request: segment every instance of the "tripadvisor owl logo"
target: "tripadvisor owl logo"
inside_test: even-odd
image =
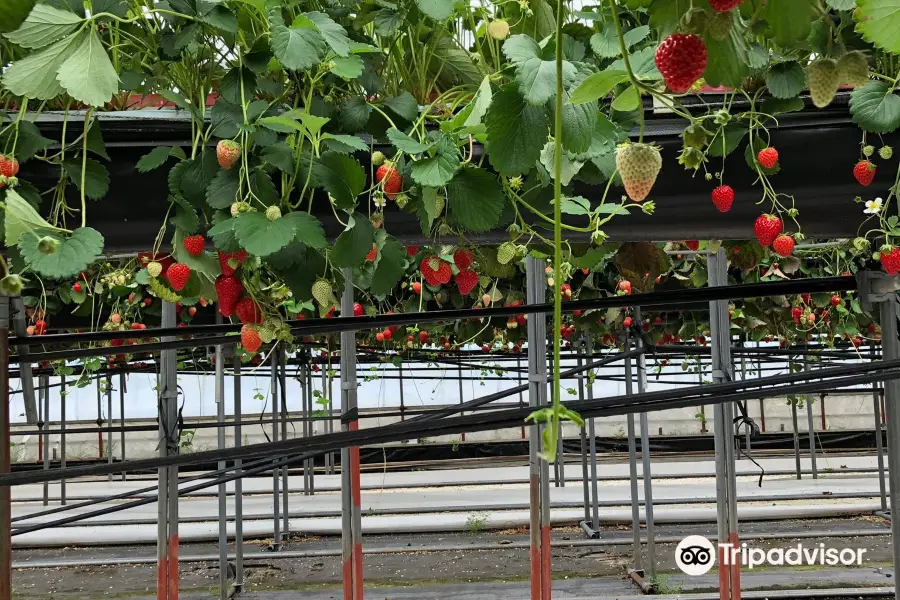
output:
[[[678,567],[687,575],[696,576],[705,574],[715,565],[716,551],[715,546],[706,537],[695,535],[684,538],[677,546],[675,553],[675,560]]]

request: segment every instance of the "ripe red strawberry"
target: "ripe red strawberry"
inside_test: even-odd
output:
[[[686,241],[685,244],[689,250],[694,251],[700,250],[699,249],[699,241],[695,240],[690,240],[692,241]]]
[[[247,296],[239,300],[234,306],[234,314],[239,318],[240,322],[245,324],[250,323],[263,324],[263,315],[258,305],[251,297]]]
[[[801,319],[803,312],[803,310],[799,307],[793,307],[791,311],[792,317],[795,323],[799,323]]]
[[[428,341],[429,337],[429,333],[426,331],[420,331],[419,334],[419,343],[424,344]]]
[[[455,282],[460,293],[465,296],[469,294],[477,285],[479,281],[478,275],[474,271],[468,270],[462,270],[456,275]]]
[[[887,250],[882,250],[881,255],[881,263],[885,272],[890,275],[894,275],[900,272],[900,247],[894,247]]]
[[[386,162],[377,168],[375,177],[377,182],[381,183],[385,194],[392,201],[401,190],[403,182],[402,178],[392,163]]]
[[[778,151],[772,147],[768,147],[759,151],[758,154],[757,159],[761,166],[767,169],[772,169],[777,165],[779,158]]]
[[[702,77],[707,65],[707,48],[701,38],[692,34],[683,34],[675,33],[666,38],[658,47],[655,54],[655,62],[658,69],[663,76],[669,89],[674,93],[683,94],[690,90],[693,84]]]
[[[764,214],[757,218],[754,225],[754,229],[755,235],[760,245],[764,247],[769,247],[781,233],[783,229],[783,221],[777,216],[769,214]]]
[[[223,275],[228,276],[232,276],[237,268],[246,260],[247,254],[245,250],[242,249],[231,253],[217,252],[218,258]]]
[[[436,256],[433,256],[424,258],[420,264],[420,270],[428,284],[434,286],[448,283],[452,275],[452,271],[449,264]]]
[[[42,335],[46,332],[48,325],[45,320],[41,319],[36,321],[34,325],[34,330],[36,335]]]
[[[712,202],[719,211],[723,213],[728,212],[732,206],[735,198],[735,194],[733,188],[727,185],[720,185],[712,191]]]
[[[250,324],[244,324],[241,329],[241,343],[246,351],[252,354],[258,351],[262,344],[262,340],[256,328]]]
[[[79,293],[82,291],[82,287],[81,283],[77,282],[75,282],[72,287],[72,289],[75,293]]]
[[[464,271],[467,270],[474,260],[474,254],[470,249],[460,248],[453,255],[454,262],[460,271]]]
[[[8,178],[15,177],[17,174],[19,169],[19,165],[17,160],[11,156],[0,155],[0,174]]]
[[[414,257],[419,251],[419,246],[406,246],[405,248],[407,253],[409,257]]]
[[[623,321],[623,324],[625,328],[627,328],[631,326],[633,321],[631,317],[625,317]]]
[[[241,145],[233,140],[220,140],[217,145],[216,152],[218,162],[223,169],[230,170],[237,162],[241,155]]]
[[[741,4],[744,0],[709,0],[709,4],[715,11],[720,12],[727,12],[732,10]]]
[[[353,312],[354,316],[358,317],[363,315],[364,313],[364,307],[359,303],[354,303],[353,308]]]
[[[191,273],[191,269],[186,265],[178,263],[171,266],[166,270],[165,275],[174,291],[179,291],[183,290],[187,283]]]
[[[195,235],[184,238],[183,243],[184,247],[189,254],[193,256],[199,256],[204,252],[205,246],[205,238],[201,235]]]
[[[842,304],[842,300],[840,296],[838,295],[833,295],[831,299],[831,302],[832,306],[836,307]]]
[[[365,258],[367,262],[373,262],[376,260],[378,252],[377,249],[377,245],[373,243],[372,249],[368,252]]]
[[[218,297],[219,311],[224,317],[230,317],[234,312],[237,302],[244,291],[244,287],[241,281],[237,278],[232,276],[220,275],[215,282],[216,293]]]
[[[421,293],[421,283],[417,281],[411,284],[411,287],[413,291],[417,295]]]
[[[856,163],[853,170],[853,174],[856,180],[863,186],[869,186],[872,182],[876,174],[876,166],[868,160],[863,160]]]
[[[790,256],[794,248],[795,242],[792,236],[783,234],[777,236],[772,245],[773,249],[779,256],[786,257]]]

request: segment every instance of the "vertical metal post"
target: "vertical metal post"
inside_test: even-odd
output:
[[[462,355],[460,351],[458,354],[457,366],[458,368],[458,383],[459,403],[462,405],[464,402],[464,398],[462,362]],[[464,432],[460,434],[460,441],[464,443],[466,439]],[[460,411],[460,416],[464,416],[464,411]]]
[[[645,518],[647,537],[647,561],[646,574],[651,579],[655,579],[655,534],[653,513],[652,476],[650,452],[648,416],[646,412],[640,413],[642,473],[643,477]],[[637,358],[638,394],[645,394],[647,385],[646,368],[646,357],[643,353]],[[640,308],[634,308],[634,317],[637,324],[642,321]],[[637,337],[636,343],[637,348],[643,349],[643,340]]]
[[[632,518],[634,565],[634,570],[639,573],[643,573],[642,547],[640,535],[640,504],[637,465],[636,432],[634,414],[629,412],[626,417],[626,423],[628,442]],[[633,392],[632,358],[625,358],[625,379],[626,395],[631,396]],[[631,349],[630,331],[626,330],[623,352],[628,353]]]
[[[800,448],[798,414],[796,399],[791,398],[791,407],[792,423],[795,463],[796,477],[798,480],[802,479],[802,468],[800,450]]]
[[[107,375],[106,381],[107,409],[107,422],[108,426],[107,435],[107,461],[110,466],[113,462],[113,451],[112,447],[113,441],[112,394],[112,379],[111,375]],[[113,475],[111,471],[108,476],[108,481],[111,483],[113,479]]]
[[[51,421],[50,416],[50,398],[49,375],[41,375],[41,388],[43,392],[42,400],[43,406],[43,422],[42,429],[44,433],[42,434],[43,442],[43,468],[45,471],[50,469],[50,456],[51,452],[50,445],[50,436],[49,429]],[[43,506],[49,506],[49,482],[43,482]]]
[[[399,399],[400,405],[399,409],[401,422],[405,420],[405,404],[404,393],[403,370],[403,364],[401,361],[397,368],[398,373],[399,391]]]
[[[815,435],[815,429],[812,406],[813,395],[808,394],[805,399],[807,416],[809,447],[811,462],[812,478],[817,480],[816,452]],[[809,356],[804,356],[804,371],[810,372]]]
[[[885,405],[887,420],[887,443],[889,475],[890,504],[892,517],[891,522],[893,555],[894,565],[900,565],[900,518],[892,514],[896,508],[900,514],[900,462],[900,380],[892,379],[884,381]],[[880,318],[882,330],[882,361],[888,361],[900,359],[900,343],[897,320],[900,315],[896,293],[890,293],[887,299],[880,303]],[[900,590],[895,590],[895,598],[900,598]]]
[[[716,464],[717,517],[719,543],[739,547],[737,528],[735,453],[733,421],[733,403],[714,405],[714,433]],[[710,302],[711,350],[711,363],[713,381],[717,383],[734,381],[734,367],[731,355],[730,321],[727,300]],[[740,565],[726,564],[725,555],[728,546],[719,546],[720,600],[740,600]],[[727,264],[723,248],[716,253],[708,253],[709,286],[727,286]]]
[[[281,439],[286,441],[287,437],[288,410],[287,407],[287,387],[286,380],[287,354],[283,349],[279,352],[280,362],[280,373],[279,380],[281,395]],[[281,467],[282,481],[282,514],[283,518],[282,533],[282,539],[286,541],[290,539],[289,514],[288,510],[289,500],[289,470],[288,466]]]
[[[219,600],[228,600],[229,595],[227,555],[228,551],[227,526],[227,487],[226,483],[219,483],[218,488],[218,532],[219,554]],[[217,413],[217,449],[224,449],[226,445],[224,388],[225,358],[222,345],[216,345],[214,358],[215,362],[215,398]],[[217,466],[219,470],[225,469],[227,465],[225,460],[218,462]],[[217,311],[216,318],[216,323],[221,325],[223,318]]]
[[[60,458],[60,468],[64,470],[66,467],[66,421],[67,389],[65,375],[60,376]],[[63,475],[60,480],[60,505],[66,505],[66,479]]]
[[[557,444],[556,459],[554,464],[555,478],[555,487],[565,487],[565,475],[563,435],[563,425],[561,421],[557,425]],[[553,368],[553,359],[552,354],[548,357],[551,363],[551,368]],[[560,356],[561,369],[562,371],[562,356]]]
[[[280,411],[279,404],[279,374],[278,370],[279,364],[278,349],[276,348],[270,354],[269,359],[271,364],[270,371],[270,386],[272,402],[272,428],[271,437],[272,443],[276,443],[279,439],[279,415]],[[273,533],[272,543],[269,549],[273,551],[279,551],[281,547],[280,480],[280,470],[277,466],[272,468]]]
[[[549,509],[549,464],[540,458],[542,425],[534,424],[529,427],[530,506],[530,580],[531,600],[549,600],[551,584]],[[546,317],[542,314],[533,314],[527,321],[527,352],[530,407],[537,409],[546,406],[547,390],[547,367],[546,352],[547,344]],[[543,303],[547,300],[541,262],[530,255],[526,260],[527,304]]]
[[[25,413],[27,423],[32,424],[36,422],[38,412],[35,398],[32,363],[28,362],[20,362],[19,368]],[[23,300],[21,296],[10,298],[7,311],[11,308],[11,315],[7,327],[11,326],[16,336],[24,338],[27,334],[26,319],[26,312]],[[21,356],[26,356],[30,354],[30,348],[26,346],[19,346],[16,352]]]
[[[885,474],[883,432],[880,403],[880,391],[878,382],[873,382],[872,386],[873,392],[873,406],[876,444],[881,507],[882,512],[888,510]],[[875,346],[873,342],[870,348],[871,359],[874,363],[876,352]]]
[[[11,437],[9,403],[9,297],[0,296],[0,474],[11,474]],[[12,600],[11,519],[11,488],[7,486],[0,486],[0,600]]]
[[[342,449],[341,457],[342,493],[342,506],[343,578],[344,600],[363,600],[363,586],[360,497],[360,460],[358,447]],[[356,374],[356,338],[354,330],[340,333],[340,370],[342,410],[342,431],[358,431],[357,385]],[[352,280],[352,272],[348,269],[344,269],[344,289],[341,301],[341,318],[352,318],[354,299]]]
[[[309,430],[311,427],[310,416],[307,411],[307,404],[311,395],[311,384],[312,372],[310,368],[310,362],[311,356],[307,351],[302,351],[300,355],[301,393],[301,432],[304,439],[309,438]],[[304,460],[302,464],[303,484],[304,494],[309,496],[309,484],[308,461]],[[330,454],[325,454],[325,462],[327,467]]]
[[[234,482],[235,542],[235,580],[233,586],[236,593],[240,593],[243,588],[244,580],[243,545],[242,478],[237,478]],[[240,448],[242,444],[242,417],[241,360],[235,351],[233,361],[234,375],[233,379],[234,411],[234,424],[235,448]],[[242,472],[242,459],[238,458],[234,463],[236,475],[240,476]]]
[[[597,471],[595,422],[593,417],[587,421],[588,428],[590,461],[591,499],[592,508],[591,523],[591,528],[595,533],[595,537],[600,537],[599,511],[599,501]],[[593,400],[593,370],[584,376],[587,378],[587,396],[589,400]],[[592,339],[589,335],[586,339],[586,353],[589,361],[593,361],[593,348]]]
[[[104,422],[102,412],[102,401],[101,378],[98,376],[95,381],[96,385],[97,413],[97,417],[96,422],[97,426],[98,458],[101,462],[104,457],[103,446],[103,437],[102,428]]]
[[[120,422],[121,426],[120,437],[120,450],[121,462],[124,464],[126,460],[125,439],[126,435],[125,430],[125,405],[126,381],[126,377],[124,373],[121,373],[119,377],[119,389],[120,411]],[[121,474],[122,481],[126,481],[126,471],[123,470]]]
[[[158,600],[177,600],[179,580],[178,549],[179,544],[178,531],[178,467],[164,467],[159,469],[158,569],[157,596]],[[176,349],[160,351],[159,424],[161,458],[179,454],[180,434],[178,423],[177,390],[177,360]],[[164,301],[162,308],[162,328],[174,328],[176,324],[176,313],[174,303]],[[174,342],[174,336],[163,336],[161,342]]]
[[[580,427],[580,448],[582,472],[583,495],[584,505],[584,515],[583,528],[586,528],[590,522],[590,505],[588,457],[588,445],[586,427],[586,423]],[[578,400],[582,402],[585,398],[584,382],[585,374],[578,375]],[[584,337],[579,341],[576,361],[576,365],[579,369],[583,364],[582,355],[585,342]],[[593,538],[593,531],[588,535]]]
[[[521,360],[520,356],[516,356],[516,370],[517,386],[521,386],[522,382],[522,375]],[[525,406],[523,393],[520,391],[518,395],[519,401],[519,408],[523,408]],[[526,439],[525,425],[521,425],[521,438],[522,440]]]

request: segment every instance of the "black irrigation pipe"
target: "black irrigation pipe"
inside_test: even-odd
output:
[[[222,476],[178,491],[179,496],[261,473],[271,469],[294,464],[337,449],[345,445],[358,445],[354,442],[339,441],[326,448],[277,459],[269,464]],[[489,422],[474,422],[469,416],[446,420],[437,420],[433,431],[439,435],[502,428],[521,423],[528,409],[512,409],[501,412],[515,415],[509,416],[491,413],[498,417]],[[770,388],[767,392],[776,395],[786,392],[801,394],[818,392],[822,387],[835,384],[853,385],[882,380],[900,378],[900,371],[886,371],[890,368],[900,367],[900,360],[882,365],[885,371],[809,383]],[[13,536],[72,523],[89,518],[97,517],[155,502],[158,498],[154,496],[124,504],[105,508],[88,513],[83,513],[48,523],[43,523],[17,529],[12,532]],[[579,401],[569,406],[586,417],[614,416],[631,413],[634,407],[633,402],[619,403],[623,397],[615,397],[601,403],[596,400]],[[687,398],[679,400],[662,399],[640,406],[641,413],[695,405],[697,398]],[[718,404],[756,398],[759,394],[756,389],[715,397],[705,404]],[[235,470],[234,467],[209,473]],[[408,439],[409,435],[400,435],[397,439]],[[336,438],[340,434],[332,434],[326,437]],[[643,399],[653,394],[642,394]],[[391,426],[376,429],[386,430]],[[472,425],[462,424],[465,420]],[[626,399],[635,397],[625,395]],[[4,481],[0,480],[0,485],[4,485]],[[91,503],[96,503],[102,500],[95,500]]]
[[[256,444],[234,448],[221,449],[183,455],[134,460],[112,465],[104,464],[88,465],[43,471],[15,473],[0,476],[0,486],[14,486],[75,477],[104,475],[128,470],[132,471],[254,457],[266,455],[311,451],[332,451],[346,447],[373,445],[402,440],[423,435],[432,436],[520,426],[533,410],[529,407],[504,409],[446,419],[437,418],[437,414],[458,412],[484,399],[477,399],[453,408],[434,412],[434,421],[424,426],[414,419],[375,428],[329,434],[305,439]],[[892,369],[900,369],[900,359],[884,362],[850,365],[783,375],[698,386],[676,391],[668,390],[646,393],[639,396],[621,396],[567,403],[569,408],[589,416],[613,409],[612,415],[644,410],[651,402],[663,403],[655,410],[662,410],[668,402],[675,408],[683,407],[679,399],[687,398],[687,407],[702,399],[705,404],[721,403],[722,395],[745,389],[833,378],[860,373],[876,373],[872,376],[860,375],[834,381],[837,388],[878,380],[878,373]],[[797,384],[794,388],[755,389],[744,393],[748,398],[757,398],[787,391],[795,394],[828,388],[831,384],[826,381],[811,387]],[[884,379],[893,379],[895,375],[888,377],[882,373]]]
[[[856,277],[830,277],[676,290],[634,295],[567,301],[564,305],[564,312],[611,308],[664,306],[741,298],[808,293],[850,291],[859,288]],[[478,309],[458,309],[386,315],[312,319],[288,321],[289,326],[298,335],[315,335],[381,328],[392,325],[406,325],[460,320],[515,316],[521,314],[551,313],[554,308],[553,302],[513,306],[501,306]],[[195,335],[212,337],[172,341],[170,346],[159,348],[154,343],[130,346],[136,352],[183,347],[175,344],[180,341],[201,342],[211,344],[225,343],[226,336],[214,334],[238,333],[241,324],[199,325],[191,328],[163,328],[140,330],[139,334],[132,330],[118,331],[99,331],[71,334],[56,334],[10,339],[10,346],[23,347],[119,339]],[[31,354],[27,361],[18,355],[10,357],[10,362],[37,362],[56,359],[59,351]],[[96,355],[125,353],[105,347],[100,349],[88,349],[81,352],[100,352]]]

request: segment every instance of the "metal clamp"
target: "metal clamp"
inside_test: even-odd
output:
[[[880,272],[868,270],[858,271],[856,275],[858,286],[858,291],[861,307],[867,311],[871,311],[873,305],[890,299],[896,297],[896,293],[900,288],[900,276],[896,275],[890,275]]]

